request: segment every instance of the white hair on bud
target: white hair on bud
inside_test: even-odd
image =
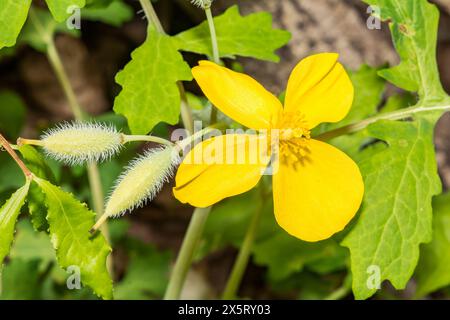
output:
[[[210,8],[213,1],[214,0],[191,0],[191,3],[196,6],[200,8],[205,9]]]
[[[42,146],[48,156],[69,165],[74,165],[96,161],[98,162],[108,160],[120,151],[123,141],[122,134],[112,125],[94,122],[66,122],[60,124],[44,133],[41,137]]]
[[[142,206],[153,199],[161,189],[164,183],[168,181],[173,176],[175,167],[180,163],[181,159],[179,153],[179,149],[175,147],[160,147],[149,150],[139,157],[133,160],[118,179],[114,188],[108,199],[105,210],[104,216],[109,217],[113,217],[118,216]]]

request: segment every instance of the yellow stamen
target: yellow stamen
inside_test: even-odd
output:
[[[280,129],[280,160],[292,165],[296,165],[305,161],[309,153],[309,149],[310,131],[307,122],[302,114],[298,112],[286,112],[282,116],[278,125]]]

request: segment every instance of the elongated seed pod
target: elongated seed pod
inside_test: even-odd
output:
[[[124,172],[118,179],[114,188],[107,202],[104,214],[97,222],[91,231],[97,230],[102,223],[108,218],[117,216],[125,213],[143,205],[148,201],[151,201],[160,190],[164,183],[168,181],[173,174],[175,168],[180,162],[179,150],[175,147],[165,147],[148,150],[144,155],[137,158],[131,162]]]
[[[109,159],[121,149],[123,140],[123,136],[113,126],[99,123],[92,123],[74,122],[72,123],[64,123],[46,132],[41,138],[40,144],[44,149],[47,155],[57,160],[65,163],[71,165],[81,164],[85,162],[96,161],[103,161]]]

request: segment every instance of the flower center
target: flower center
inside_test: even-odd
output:
[[[310,152],[309,149],[310,132],[305,118],[300,112],[285,112],[279,123],[280,132],[279,137],[280,142],[279,149],[280,160],[291,165],[297,165],[303,163],[307,158]]]

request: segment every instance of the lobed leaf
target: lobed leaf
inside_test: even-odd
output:
[[[381,19],[389,21],[389,25],[395,47],[401,59],[400,64],[392,68],[381,70],[380,75],[397,86],[412,92],[418,92],[421,105],[429,105],[443,100],[447,96],[441,85],[436,59],[436,54],[437,36],[439,17],[439,12],[435,5],[430,4],[427,0],[416,0],[412,1],[398,0],[362,0],[370,5],[379,7],[381,15]]]
[[[214,22],[216,30],[220,57],[230,57],[239,56],[250,57],[277,62],[280,58],[273,52],[284,45],[290,40],[291,34],[287,31],[273,28],[271,14],[266,12],[253,13],[244,17],[240,15],[238,6],[234,5],[229,8],[221,15],[214,17]],[[210,33],[207,21],[203,21],[200,25],[180,33],[173,38],[176,45],[180,50],[213,56]]]
[[[171,124],[178,124],[180,111],[180,93],[176,82],[183,80],[191,80],[192,76],[188,65],[183,59],[169,36],[161,34],[150,28],[145,42],[131,54],[132,60],[116,76],[116,82],[122,86],[122,90],[115,100],[114,105],[114,111],[125,116],[128,120],[129,126],[133,134],[145,134],[152,130],[155,125],[162,121]]]
[[[371,125],[367,129],[369,135],[385,142],[387,146],[375,148],[368,148],[362,152],[358,164],[363,176],[366,190],[359,216],[355,225],[343,241],[342,245],[348,247],[351,253],[351,267],[353,275],[353,291],[356,299],[365,299],[374,294],[378,288],[367,284],[373,266],[378,267],[380,272],[380,282],[388,278],[396,289],[403,289],[415,269],[419,256],[419,245],[432,239],[432,212],[431,203],[432,197],[440,192],[441,185],[437,170],[433,141],[434,126],[439,114],[426,117],[419,117],[412,122],[380,121]]]

